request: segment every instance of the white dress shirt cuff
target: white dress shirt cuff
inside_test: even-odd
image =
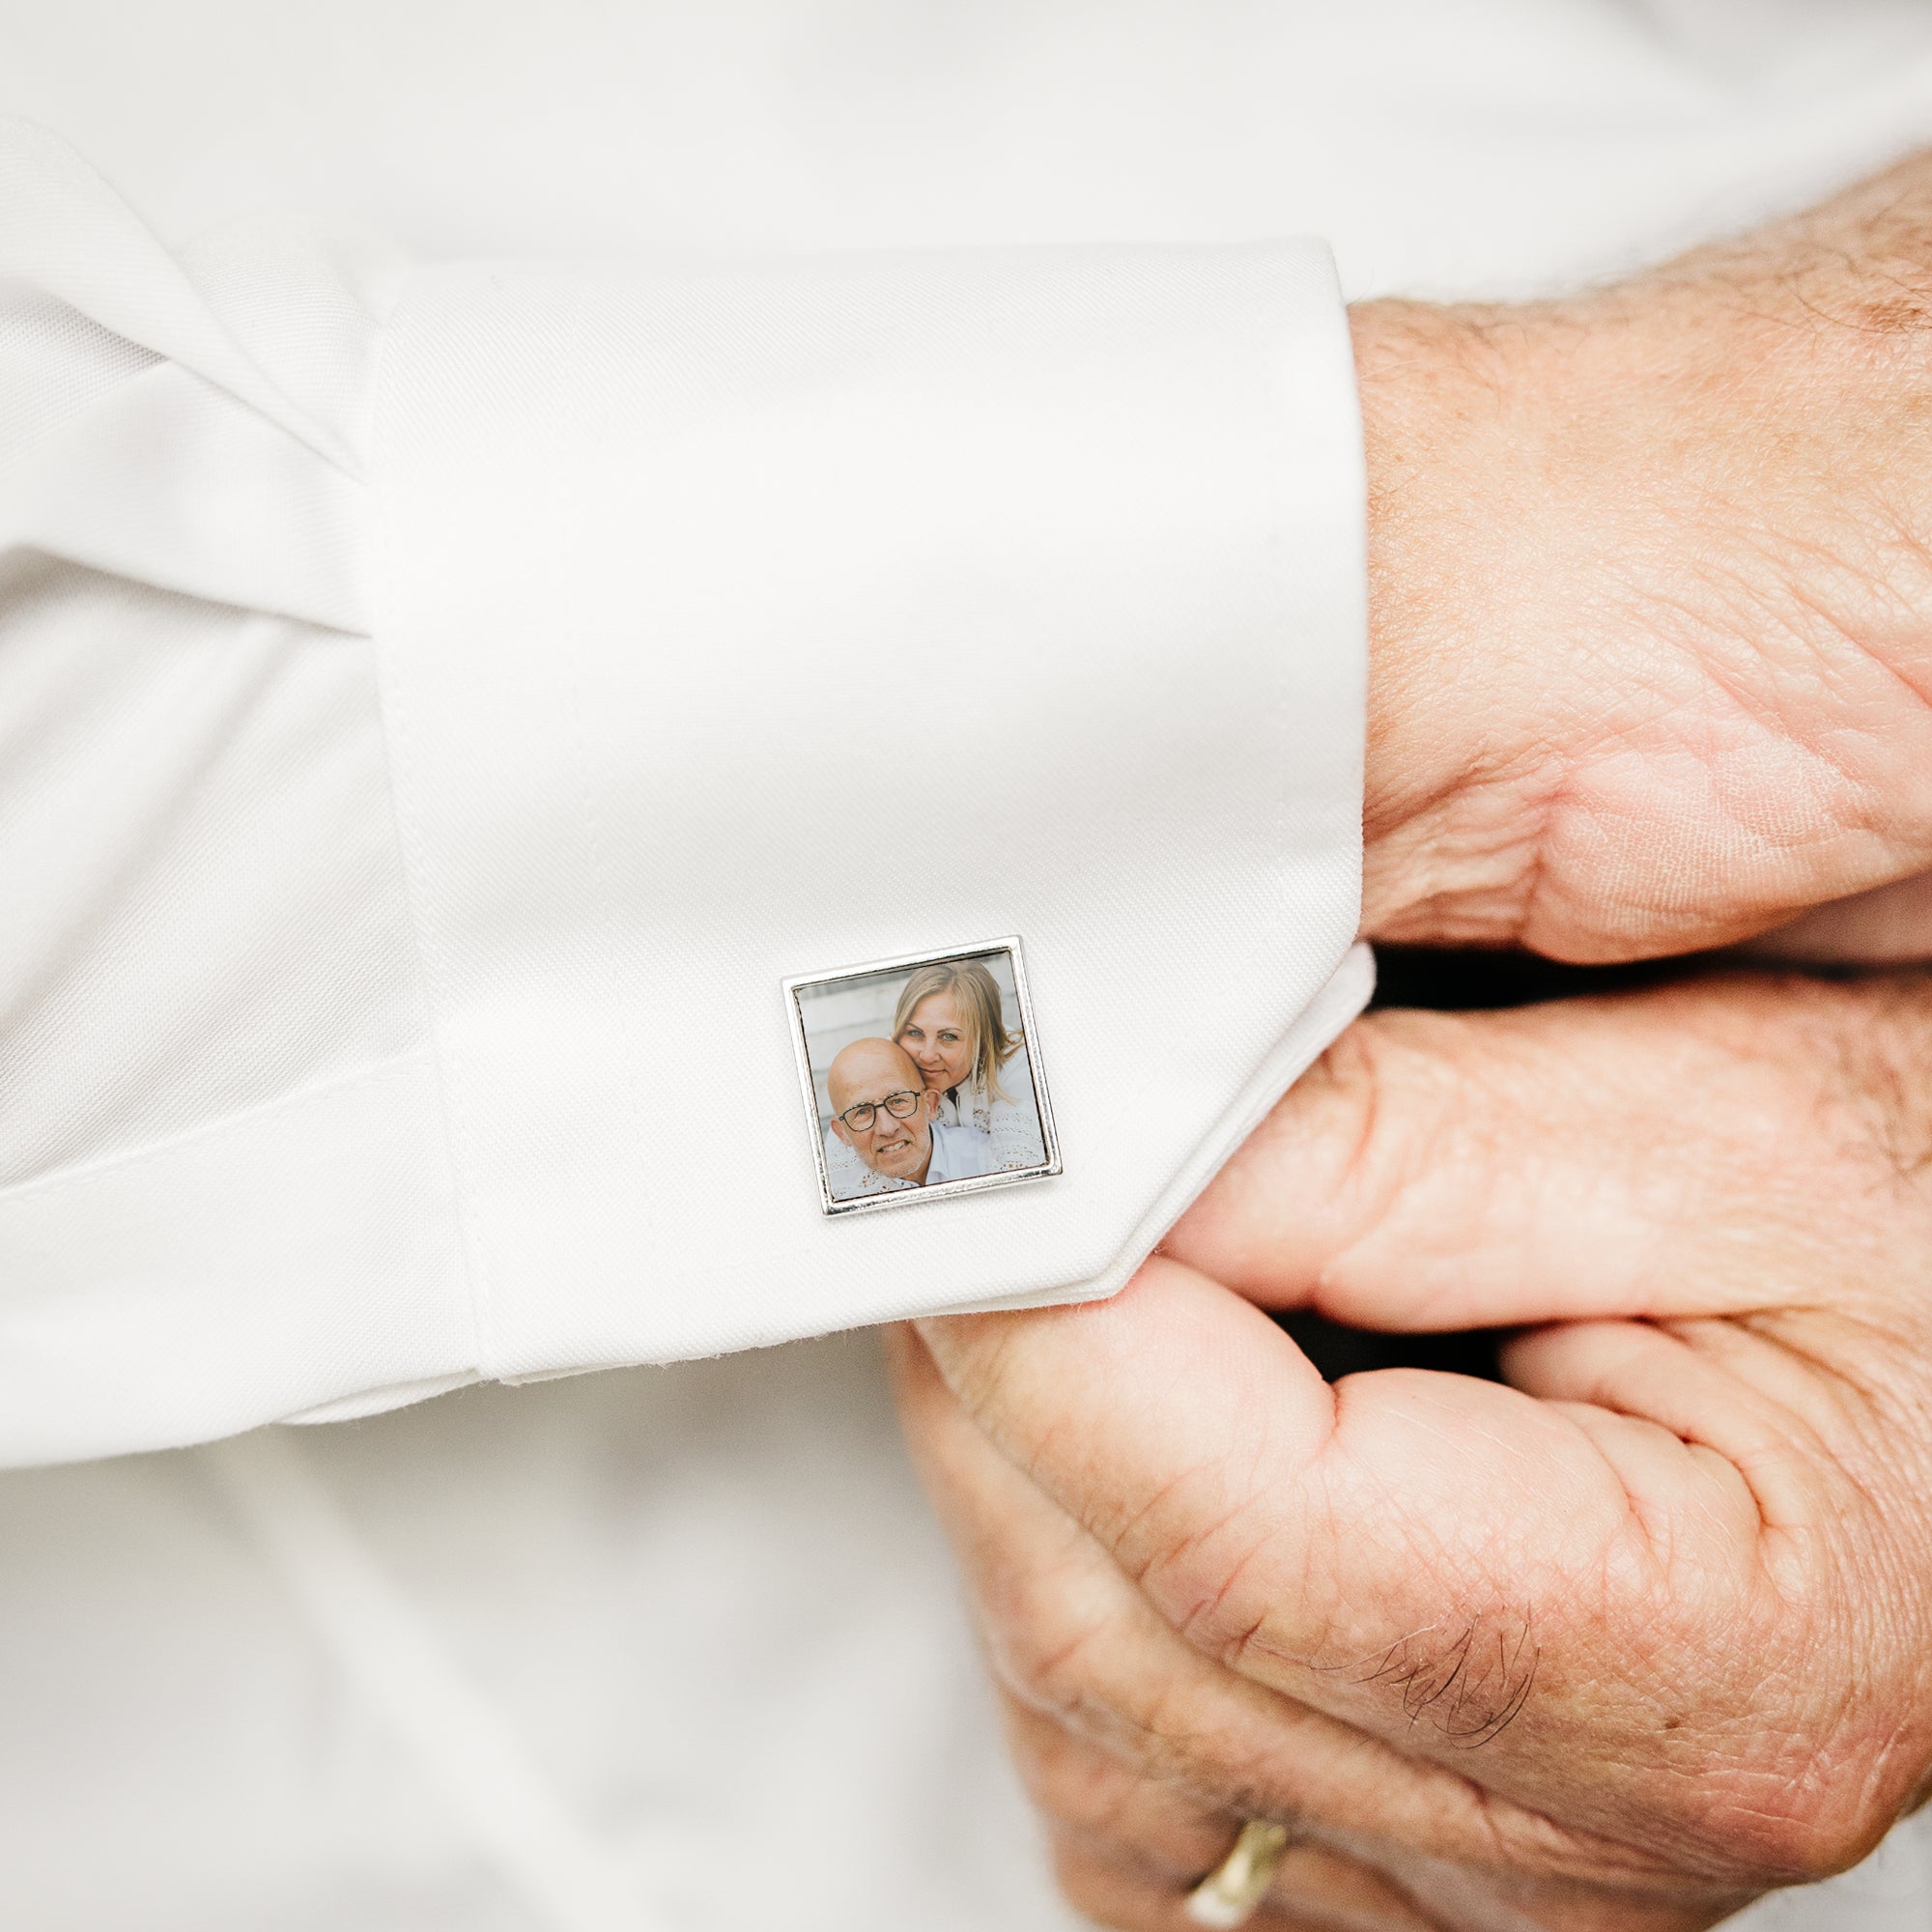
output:
[[[1092,1296],[1116,1290],[1230,1147],[1367,996],[1366,963],[1345,964],[1358,917],[1364,628],[1361,452],[1347,327],[1325,249],[1294,242],[1244,248],[1036,250],[600,270],[469,266],[421,271],[404,293],[384,351],[373,464],[384,550],[375,618],[400,819],[448,1118],[482,1374],[502,1378],[705,1353],[919,1313]],[[787,1033],[786,978],[1008,935],[1022,938],[1065,1171],[1048,1180],[852,1221],[823,1218]]]
[[[264,219],[169,252],[83,163],[40,129],[0,124],[0,1463],[95,1455],[384,1406],[466,1381],[690,1356],[918,1313],[1095,1296],[1116,1290],[1247,1129],[1367,998],[1357,926],[1365,637],[1362,462],[1346,318],[1321,246],[1012,250],[593,268],[406,265],[367,241]],[[820,1210],[816,1121],[800,1101],[784,981],[889,957],[963,951],[1011,935],[1023,946],[1062,1171],[846,1217]]]

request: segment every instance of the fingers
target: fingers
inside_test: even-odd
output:
[[[1124,1762],[1065,1729],[1062,1724],[1009,1696],[1006,1700],[1009,1740],[1029,1793],[1046,1820],[1062,1889],[1076,1908],[1107,1925],[1195,1928],[1183,1910],[1188,1893],[1227,1857],[1250,1813],[1206,1804]],[[1427,1913],[1386,1874],[1333,1848],[1302,1837],[1289,1845],[1266,1900],[1251,1926],[1375,1927],[1375,1932],[1438,1932],[1449,1921]]]
[[[1000,1452],[968,1417],[911,1331],[896,1331],[891,1343],[898,1399],[920,1472],[961,1557],[994,1669],[1016,1704],[1168,1792],[1192,1800],[1222,1824],[1260,1815],[1290,1821],[1302,1833],[1356,1852],[1400,1843],[1408,1856],[1508,1870],[1518,1882],[1539,1874],[1617,1885],[1657,1876],[1657,1862],[1642,1852],[1562,1828],[1482,1790],[1462,1766],[1436,1767],[1217,1664],[1177,1634],[1085,1529]],[[1046,1807],[1088,1830],[1120,1832],[1118,1782],[1081,1791],[1076,1760],[1053,1758]],[[1203,1849],[1198,1835],[1167,1849],[1174,1869],[1187,1867]],[[1227,1305],[1253,1320],[1252,1311],[1226,1295]]]
[[[1276,1874],[1271,1892],[1245,1923],[1254,1932],[1443,1932],[1448,1921],[1425,1915],[1392,1885],[1322,1847],[1304,1845],[1291,1847]],[[1187,1915],[1186,1894],[1148,1879],[1105,1851],[1055,1842],[1055,1875],[1067,1901],[1088,1919],[1120,1932],[1200,1932],[1200,1922]],[[1537,1932],[1527,1921],[1519,1921],[1524,1932]]]
[[[920,1471],[961,1554],[1001,1689],[1009,1740],[1025,1784],[1048,1826],[1061,1886],[1076,1909],[1104,1926],[1193,1929],[1182,1911],[1187,1892],[1224,1859],[1247,1817],[1288,1817],[1299,1833],[1332,1830],[1364,1845],[1387,1833],[1408,1833],[1424,1858],[1462,1854],[1492,1861],[1514,1847],[1527,1869],[1558,1869],[1573,1848],[1568,1835],[1482,1797],[1450,1774],[1406,1761],[1380,1745],[1216,1669],[1162,1624],[1091,1538],[1000,1455],[962,1411],[909,1329],[888,1336],[896,1391]],[[1396,1885],[1360,1861],[1310,1844],[1293,1852],[1255,1927],[1385,1927],[1392,1932],[1437,1926]]]
[[[1286,1821],[1299,1839],[1257,1925],[1447,1926],[1461,1932],[1561,1926],[1568,1932],[1629,1932],[1707,1924],[1744,1901],[1741,1895],[1672,1897],[1656,1861],[1559,1827],[1481,1791],[1454,1772],[1419,1762],[1214,1666],[1160,1621],[1093,1540],[1011,1465],[964,1416],[915,1338],[901,1330],[892,1338],[898,1396],[922,1473],[961,1552],[981,1627],[1001,1678],[1014,1757],[1052,1835],[1062,1884],[1080,1910],[1107,1926],[1180,1926],[1179,1900],[1228,1852],[1243,1820],[1259,1815]]]
[[[1117,1726],[1094,1740],[1117,1747],[1142,1732],[1167,1751],[1162,1772],[1208,1780],[1246,1768],[1236,1809],[1276,1812],[1294,1803],[1346,1828],[1335,1794],[1348,1791],[1356,1820],[1408,1807],[1390,1836],[1469,1854],[1469,1780],[1572,1828],[1556,1861],[1570,1869],[1635,1876],[1666,1865],[1719,1888],[1804,1858],[1806,1822],[1768,1816],[1760,1769],[1727,1752],[1735,1710],[1761,1702],[1766,1660],[1790,1638],[1793,1672],[1810,1641],[1757,1560],[1758,1514],[1739,1499],[1735,1470],[1662,1432],[1645,1447],[1663,1474],[1605,1451],[1567,1409],[1468,1378],[1400,1372],[1354,1378],[1331,1393],[1271,1322],[1191,1270],[1161,1261],[1105,1305],[920,1323],[944,1380],[1009,1466],[1000,1477],[979,1466],[963,1432],[913,1416],[939,1492],[988,1601],[1001,1667],[1040,1707]],[[1064,1524],[1013,1536],[1024,1490],[1036,1486],[1105,1548],[1153,1613],[1212,1673],[1191,1681],[1171,1652],[1127,1663],[1110,1637],[1120,1619]],[[1393,1776],[1373,1799],[1362,1790],[1363,1764],[1339,1747],[1315,1779],[1308,1761],[1355,1731],[1453,1773],[1464,1804]],[[1279,1692],[1340,1725],[1317,1737],[1255,1690]],[[1187,1749],[1207,1732],[1241,1737],[1241,1748],[1190,1767]],[[1707,1745],[1709,1776],[1687,1780],[1682,1768]],[[1525,1830],[1523,1859],[1549,1855]]]
[[[1804,1355],[1743,1323],[1702,1321],[1674,1323],[1579,1322],[1527,1332],[1502,1350],[1501,1367],[1510,1383],[1547,1403],[1557,1404],[1617,1471],[1631,1496],[1651,1510],[1661,1532],[1680,1511],[1694,1508],[1722,1521],[1724,1533],[1700,1545],[1697,1558],[1706,1562],[1727,1551],[1736,1561],[1756,1543],[1758,1560],[1770,1561],[1779,1537],[1807,1539],[1824,1520],[1854,1522],[1868,1506],[1852,1472],[1863,1460],[1859,1443],[1875,1422],[1865,1403],[1838,1377],[1823,1375]]]
[[[1575,1002],[1555,1035],[1542,1009],[1481,1016],[1391,1011],[1356,1025],[1292,1092],[1165,1239],[1162,1250],[1268,1306],[1309,1306],[1354,1325],[1392,1329],[1464,1328],[1589,1315],[1648,1314],[1660,1279],[1650,1265],[1658,1217],[1684,1218],[1676,1199],[1660,1199],[1650,1160],[1668,1097],[1711,1071],[1692,1065],[1695,1043],[1659,1037],[1653,1021],[1636,1033],[1611,1002]],[[1687,1166],[1663,1169],[1663,1187],[1689,1193],[1711,1153],[1699,1148]]]
[[[1442,1921],[1421,1918],[1411,1906],[1398,1902],[1385,1912],[1372,1900],[1359,1903],[1347,1895],[1346,1883],[1331,1883],[1328,1867],[1342,1862],[1311,1846],[1293,1848],[1276,1879],[1276,1895],[1264,1901],[1245,1923],[1255,1932],[1438,1932]],[[1185,1897],[1151,1883],[1103,1854],[1055,1845],[1055,1875],[1067,1901],[1087,1919],[1119,1932],[1200,1932],[1199,1922],[1186,1916]]]
[[[1897,1414],[1833,1357],[1830,1323],[1913,1343],[1896,1284],[1919,1280],[1932,1238],[1924,1196],[1932,1125],[1922,1119],[1928,1004],[1922,980],[1851,989],[1704,983],[1661,995],[1476,1018],[1388,1013],[1356,1030],[1125,1292],[1107,1304],[920,1324],[944,1383],[1018,1483],[1006,1505],[960,1504],[1014,1684],[1109,1749],[1196,1736],[1112,1649],[1106,1579],[1083,1560],[1083,1531],[1133,1584],[1156,1624],[1275,1705],[1246,1708],[1256,1797],[1318,1804],[1262,1735],[1287,1731],[1281,1698],[1594,1840],[1597,1858],[1718,1891],[1834,1869],[1868,1846],[1915,1772],[1885,1711],[1900,1681],[1918,1596],[1891,1586],[1870,1616],[1848,1577],[1904,1574],[1873,1528],[1874,1497],[1897,1471],[1873,1458],[1840,1477],[1833,1416]],[[1329,1390],[1273,1323],[1175,1255],[1226,1270],[1245,1292],[1387,1327],[1598,1318],[1512,1352],[1520,1389],[1406,1372],[1352,1378]],[[1001,1563],[1025,1489],[1055,1506],[1031,1563],[1077,1613],[1052,1643],[1053,1605]],[[933,1424],[938,1489],[973,1487],[955,1416]],[[1203,1752],[1206,1791],[1224,1804],[1230,1760]],[[1751,1711],[1753,1749],[1738,1749],[1738,1711]]]
[[[1045,1819],[1057,1844],[1101,1855],[1133,1869],[1138,1877],[1179,1898],[1224,1859],[1245,1820],[1237,1810],[1204,1800],[1096,1745],[1004,1690],[1001,1695],[1009,1745],[1030,1798]]]
[[[1269,1307],[1310,1306],[1347,1323],[1387,1329],[1450,1329],[1609,1317],[1719,1315],[1796,1301],[1839,1306],[1869,1302],[1875,1286],[1912,1278],[1932,1239],[1932,1205],[1919,1167],[1932,1146],[1932,998],[1921,976],[1855,988],[1732,977],[1642,995],[1469,1016],[1391,1011],[1358,1024],[1289,1095],[1170,1235],[1162,1249]],[[1874,1189],[1896,1193],[1883,1218],[1870,1212]]]

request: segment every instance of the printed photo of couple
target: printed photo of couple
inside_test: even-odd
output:
[[[848,1204],[969,1181],[1051,1171],[1049,1141],[1027,1041],[1020,972],[1009,948],[1004,948],[795,984],[793,990],[810,1079],[828,1204]]]

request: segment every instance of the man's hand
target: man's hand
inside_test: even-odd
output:
[[[1583,298],[1504,308],[1370,302],[1353,312],[1370,471],[1371,656],[1365,930],[1380,939],[1522,945],[1579,961],[1658,954],[1736,941],[1813,906],[1932,867],[1932,156],[1922,156],[1797,219]]]
[[[1848,988],[1747,979],[1475,1018],[1391,1012],[1359,1025],[1288,1098],[1122,1297],[1090,1307],[924,1322],[897,1348],[904,1413],[923,1470],[962,1554],[1030,1779],[1056,1828],[1064,1878],[1076,1903],[1110,1926],[1179,1928],[1183,1890],[1225,1853],[1242,1816],[1279,1817],[1300,1836],[1264,1924],[1648,1932],[1708,1925],[1759,1890],[1855,1862],[1920,1792],[1932,1760],[1932,980],[1911,976]],[[1406,1370],[1351,1377],[1330,1389],[1252,1300],[1389,1330],[1527,1324],[1504,1355],[1511,1387]]]

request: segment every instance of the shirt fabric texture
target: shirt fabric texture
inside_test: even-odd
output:
[[[451,1396],[336,1429],[275,1430],[164,1454],[279,1416],[350,1416],[468,1382],[705,1354],[926,1308],[1103,1292],[1367,991],[1351,954],[1362,618],[1359,467],[1339,292],[1314,235],[1334,246],[1342,293],[1516,298],[1610,274],[1811,199],[1932,134],[1932,28],[1916,0],[1378,0],[1361,7],[910,9],[825,0],[457,9],[446,0],[1,5],[0,199],[0,1463],[1,1522],[0,1919],[44,1932],[1069,1932],[1000,1750],[945,1551],[919,1503],[864,1336]],[[1067,1173],[1053,1183],[821,1223],[777,986],[785,976],[1021,933]],[[902,690],[952,731],[947,794],[907,859],[831,802],[834,743],[897,718],[877,664],[983,655],[999,677]],[[1743,1914],[1750,1932],[1919,1932],[1932,1909],[1932,1836],[1909,1820],[1864,1868]],[[749,1194],[677,1151],[668,1104],[716,1055],[753,1089]]]

